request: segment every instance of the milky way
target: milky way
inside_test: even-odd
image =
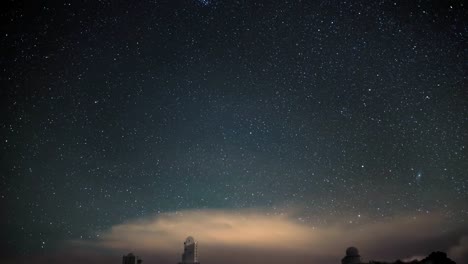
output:
[[[399,258],[426,255],[433,250],[455,251],[459,261],[468,255],[460,246],[467,240],[468,198],[467,126],[468,98],[466,86],[466,8],[461,1],[354,1],[337,3],[328,1],[140,1],[8,2],[1,11],[0,168],[1,248],[13,260],[58,254],[65,255],[72,245],[92,247],[94,254],[121,257],[125,250],[95,247],[114,227],[182,212],[222,212],[229,216],[252,210],[258,215],[287,216],[287,223],[319,229],[353,230],[357,228],[398,226],[400,219],[412,219],[435,234],[436,240],[415,239],[407,248],[377,247],[361,241],[366,235],[357,236],[368,255]],[[333,263],[345,250],[335,236],[336,255],[327,244],[324,259]],[[209,252],[202,263],[214,263]],[[182,242],[186,236],[178,233],[175,240]],[[433,225],[425,225],[431,219],[441,220]],[[212,239],[225,240],[214,233]]]

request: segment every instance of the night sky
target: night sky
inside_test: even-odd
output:
[[[468,157],[467,8],[462,1],[299,1],[201,0],[83,1],[4,1],[1,8],[0,63],[0,244],[2,255],[14,263],[49,261],[57,264],[65,258],[101,259],[101,263],[120,263],[122,255],[133,251],[149,263],[177,263],[186,236],[193,235],[199,242],[201,263],[216,263],[231,251],[247,258],[233,263],[267,263],[255,259],[259,254],[286,258],[291,263],[339,263],[347,245],[356,245],[365,259],[393,260],[425,255],[435,250],[445,251],[459,263],[468,260]],[[291,247],[280,247],[278,239],[289,239]],[[257,238],[272,241],[256,249]],[[299,247],[308,241],[314,250]]]

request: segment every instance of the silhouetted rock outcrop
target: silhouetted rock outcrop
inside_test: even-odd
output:
[[[454,261],[447,257],[447,254],[443,252],[432,252],[431,254],[420,262],[422,264],[456,264]]]

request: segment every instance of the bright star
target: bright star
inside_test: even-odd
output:
[[[422,175],[421,171],[420,173],[419,171],[416,176],[416,179],[419,180],[421,179]]]

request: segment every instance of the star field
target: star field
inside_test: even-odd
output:
[[[45,2],[7,1],[1,12],[0,166],[1,246],[10,255],[46,254],[66,240],[91,240],[112,226],[135,218],[188,209],[231,209],[268,208],[280,215],[287,208],[303,207],[299,221],[325,227],[331,217],[351,226],[365,221],[377,222],[402,215],[441,214],[451,223],[465,225],[468,218],[468,143],[466,72],[466,9],[462,1],[297,1],[186,1],[113,1]]]

